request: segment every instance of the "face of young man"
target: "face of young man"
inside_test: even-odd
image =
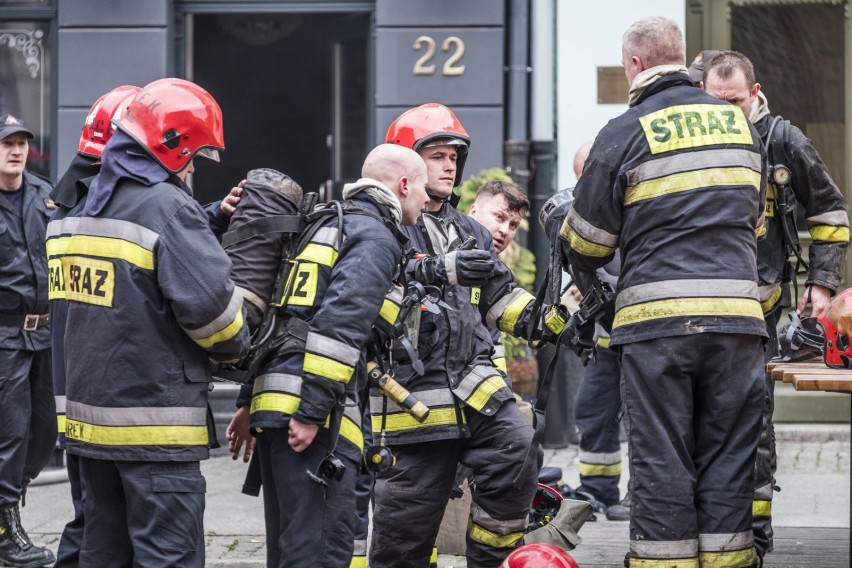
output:
[[[742,109],[746,117],[749,116],[752,104],[756,97],[760,89],[760,84],[756,83],[750,90],[744,75],[741,69],[735,69],[731,76],[725,79],[721,78],[715,70],[711,69],[705,82],[702,82],[702,86],[705,91],[718,99],[726,101],[739,107]]]
[[[427,165],[427,179],[426,186],[430,193],[441,198],[449,196],[453,190],[457,168],[457,152],[455,147],[450,145],[441,145],[422,148],[418,152]]]
[[[28,155],[28,141],[25,133],[14,133],[0,140],[0,189],[15,190],[21,185],[23,173],[25,168]]]
[[[514,238],[522,220],[524,211],[511,211],[507,200],[502,194],[480,196],[470,209],[470,215],[489,230],[492,236],[495,249],[498,253],[502,252]]]

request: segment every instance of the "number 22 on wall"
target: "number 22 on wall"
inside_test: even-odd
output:
[[[449,36],[441,43],[441,50],[444,52],[452,52],[445,62],[442,68],[442,74],[446,76],[459,76],[464,74],[465,70],[465,65],[458,64],[465,52],[465,46],[463,40],[455,36]],[[425,53],[416,60],[413,70],[413,75],[435,75],[436,67],[435,63],[430,63],[435,56],[437,44],[432,37],[423,35],[417,38],[413,45],[413,49],[417,51],[425,48]]]

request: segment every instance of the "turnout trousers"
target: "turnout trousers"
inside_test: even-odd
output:
[[[112,568],[165,566],[187,568],[203,568],[205,561],[205,549],[203,529],[203,515],[205,504],[206,482],[200,470],[200,462],[151,462],[102,460],[80,456],[81,491],[85,494],[84,509],[85,523],[82,548],[80,552],[80,566],[108,566]]]
[[[662,338],[622,345],[623,397],[626,409],[632,498],[630,527],[630,567],[690,568],[701,567],[750,568],[757,565],[752,536],[753,473],[765,391],[764,380],[762,338],[754,335],[706,333]]]
[[[30,351],[9,349],[0,349],[0,505],[12,505],[20,502],[23,485],[36,477],[48,462],[56,445],[57,422],[51,375],[49,350]]]
[[[396,461],[393,468],[377,476],[374,496],[373,527],[369,564],[370,568],[424,568],[429,566],[432,551],[455,478],[458,462],[473,470],[471,521],[468,526],[466,553],[469,568],[495,568],[519,544],[525,533],[528,514],[537,485],[537,477],[541,462],[541,452],[537,450],[533,466],[522,472],[524,461],[533,438],[533,428],[521,414],[514,402],[510,400],[502,405],[493,417],[470,411],[466,413],[471,437],[392,446]],[[520,472],[518,487],[512,484]]]
[[[84,504],[85,498],[82,491],[80,469],[80,456],[66,453],[66,463],[74,514],[74,518],[65,525],[61,535],[57,550],[54,568],[77,568],[79,564],[79,558],[83,540],[84,528]]]
[[[617,354],[608,348],[598,347],[596,360],[587,365],[574,402],[575,423],[579,431],[579,469],[580,485],[579,490],[589,494],[608,507],[620,501],[619,483],[622,467],[621,456],[619,414],[621,407],[621,394],[620,390],[621,372]]]
[[[331,450],[323,443],[326,438],[321,431],[308,448],[299,454],[288,445],[288,428],[265,428],[256,433],[258,458],[260,459],[267,541],[267,567],[272,568],[348,568],[352,560],[355,522],[355,485],[359,463],[340,452],[334,453],[346,467],[341,480],[323,479],[323,483],[312,479],[309,473],[320,477],[319,466]]]
[[[753,531],[755,548],[761,557],[773,550],[772,503],[775,488],[775,474],[777,466],[776,444],[773,419],[774,407],[774,382],[769,373],[764,373],[765,388],[761,432],[756,456],[754,476],[755,480],[753,504]],[[778,325],[781,308],[777,307],[765,317],[769,338],[766,344],[764,362],[779,355],[777,324]]]

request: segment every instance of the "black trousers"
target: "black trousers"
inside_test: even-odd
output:
[[[709,553],[737,559],[718,564],[733,567],[753,566],[751,518],[755,454],[760,430],[764,391],[762,338],[755,336],[705,333],[694,335],[662,338],[622,345],[621,349],[624,377],[623,394],[627,415],[632,500],[630,530],[632,557],[640,559],[690,559]],[[734,550],[729,544],[734,540],[742,546]]]
[[[288,443],[288,430],[283,428],[267,428],[257,433],[257,450],[260,461],[264,501],[267,547],[267,566],[271,568],[348,568],[352,559],[355,521],[355,484],[358,463],[340,452],[335,454],[346,467],[342,480],[326,479],[324,484],[313,480],[307,473],[317,474],[320,464],[328,455],[329,449],[323,442],[327,439],[321,432],[309,447],[301,453],[294,452]]]
[[[82,491],[85,495],[84,510],[85,525],[80,560],[80,567],[138,568],[160,566],[188,568],[203,568],[205,561],[203,518],[205,504],[206,482],[200,470],[199,462],[139,462],[109,461],[80,457]]]
[[[598,348],[596,360],[586,366],[574,403],[575,423],[579,432],[580,466],[580,490],[587,492],[608,507],[620,501],[619,485],[621,466],[620,426],[621,394],[620,390],[621,372],[617,354],[608,348]]]
[[[775,486],[775,474],[777,467],[777,458],[773,417],[774,409],[774,383],[770,373],[765,373],[764,378],[765,386],[761,433],[758,446],[754,472],[755,482],[753,510],[753,530],[755,547],[761,557],[773,550],[772,503]],[[765,361],[777,356],[779,352],[777,327],[782,308],[778,307],[765,316],[769,338],[765,347]]]
[[[377,476],[374,494],[375,502],[369,564],[371,568],[428,568],[431,554],[455,478],[458,462],[474,470],[472,519],[467,537],[466,557],[469,568],[495,568],[518,545],[526,527],[527,517],[537,485],[537,478],[541,462],[540,451],[532,467],[522,472],[522,466],[533,437],[533,429],[512,400],[502,406],[494,416],[488,417],[472,411],[466,412],[471,438],[461,440],[457,439],[393,446],[397,464],[388,471]],[[522,473],[518,488],[512,484],[518,473]]]
[[[56,444],[57,422],[51,375],[49,350],[31,351],[0,349],[0,505],[11,505],[20,502],[23,483],[35,478],[49,461]]]
[[[82,547],[84,528],[84,496],[81,485],[80,464],[80,456],[66,453],[66,463],[74,514],[74,518],[66,524],[61,534],[56,556],[56,561],[53,568],[78,568],[80,552]]]

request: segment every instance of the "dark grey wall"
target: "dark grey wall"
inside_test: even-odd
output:
[[[58,176],[63,173],[74,155],[85,116],[92,103],[103,94],[120,85],[129,84],[142,86],[156,79],[169,75],[172,68],[170,26],[172,15],[171,0],[63,0],[57,3],[58,36],[56,50],[57,94],[58,116],[56,127]]]
[[[505,0],[429,0],[376,0],[376,134],[382,140],[392,121],[404,110],[428,102],[438,102],[451,107],[473,140],[465,171],[466,177],[483,169],[503,165],[504,111]],[[464,44],[464,52],[451,68],[449,75],[443,72],[449,58],[458,53],[459,42],[447,38],[457,38]],[[424,61],[429,40],[421,40],[419,50],[414,47],[418,38],[430,38],[434,43],[434,54]],[[418,60],[434,69],[425,73],[414,73]],[[458,71],[462,65],[465,69],[459,74],[451,74]]]

